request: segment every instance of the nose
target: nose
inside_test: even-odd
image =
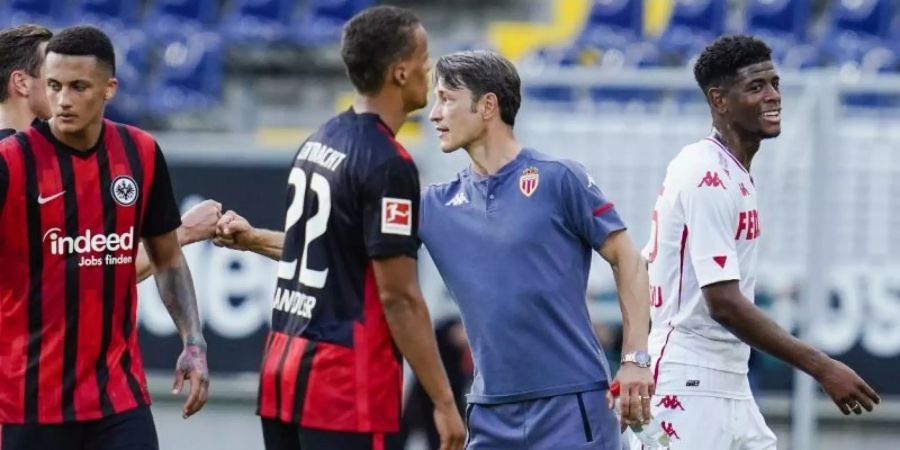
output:
[[[62,109],[70,109],[72,106],[72,102],[67,88],[62,88],[57,96],[57,105]]]
[[[440,113],[439,102],[436,101],[429,113],[429,121],[437,123],[438,122],[442,119],[442,117]]]
[[[780,103],[781,99],[781,95],[778,89],[771,85],[769,85],[766,90],[766,95],[764,101],[768,103]]]

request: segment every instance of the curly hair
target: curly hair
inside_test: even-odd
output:
[[[385,80],[385,72],[392,63],[408,58],[415,49],[415,28],[420,25],[420,21],[414,13],[406,9],[388,6],[380,6],[367,9],[353,17],[344,27],[341,46],[341,56],[346,68],[346,72],[357,91],[362,94],[375,94],[380,91]]]
[[[694,65],[694,76],[699,86],[705,94],[711,86],[720,87],[732,81],[740,69],[747,66],[771,60],[771,50],[764,42],[751,36],[743,35],[734,35],[732,36],[722,36],[705,48]]]

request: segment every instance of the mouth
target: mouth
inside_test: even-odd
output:
[[[77,118],[77,116],[73,114],[69,113],[60,113],[62,114],[57,114],[56,116],[60,121],[65,122],[70,122]]]
[[[439,138],[443,138],[449,131],[450,130],[446,127],[439,127],[441,126],[435,127],[436,130]]]
[[[765,121],[769,123],[776,124],[780,124],[781,120],[781,109],[777,108],[772,110],[766,111],[761,114],[761,118]]]

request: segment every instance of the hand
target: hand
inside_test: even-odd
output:
[[[226,247],[231,249],[245,251],[249,250],[250,243],[253,228],[247,220],[233,211],[230,210],[221,216],[216,226],[216,235],[214,239],[215,246]]]
[[[614,379],[620,384],[620,413],[623,427],[627,424],[648,424],[651,418],[651,405],[650,400],[655,392],[655,386],[650,368],[643,368],[631,363],[623,363]],[[611,397],[607,396],[609,402]]]
[[[851,411],[858,415],[863,413],[862,408],[870,412],[874,410],[874,404],[880,403],[880,397],[856,372],[843,363],[833,359],[829,359],[820,375],[816,377],[822,388],[845,415],[850,415]]]
[[[466,437],[466,431],[459,413],[455,404],[451,403],[444,406],[435,407],[434,414],[434,420],[440,439],[440,450],[462,450],[464,446]]]
[[[182,217],[182,224],[178,232],[181,245],[186,245],[205,240],[215,238],[216,230],[216,225],[222,215],[222,207],[221,203],[211,200],[206,200],[197,204],[187,211]]]
[[[176,364],[174,385],[172,393],[177,395],[182,391],[185,378],[189,380],[191,385],[190,392],[183,409],[183,418],[186,419],[200,410],[205,404],[208,398],[209,377],[208,372],[205,345],[187,344],[179,357]]]

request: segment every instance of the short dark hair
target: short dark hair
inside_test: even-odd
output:
[[[50,40],[47,47],[47,53],[53,52],[61,55],[76,56],[94,56],[99,63],[111,71],[112,76],[115,76],[115,51],[110,39],[105,33],[96,27],[80,25],[67,28],[61,31]]]
[[[23,70],[32,77],[39,77],[44,54],[39,51],[41,44],[50,40],[54,34],[44,26],[29,24],[24,24],[0,31],[0,102],[6,101],[9,97],[8,85],[12,72],[18,70]]]
[[[497,53],[479,50],[459,52],[440,57],[435,66],[434,76],[435,82],[441,81],[449,88],[454,90],[464,88],[469,89],[473,95],[473,102],[478,100],[487,93],[493,93],[497,96],[500,109],[501,120],[509,126],[514,126],[516,116],[521,104],[521,81],[515,66],[508,60]]]
[[[388,6],[379,6],[366,9],[355,16],[344,26],[341,45],[341,56],[346,68],[346,72],[357,91],[362,94],[374,94],[380,91],[385,80],[385,72],[392,63],[408,58],[415,49],[414,31],[421,23],[418,17],[410,10]]]
[[[747,66],[771,60],[771,50],[764,42],[751,36],[743,35],[731,35],[718,38],[702,52],[694,66],[694,75],[698,84],[705,94],[711,86],[721,87],[732,81],[737,74],[738,70]]]

